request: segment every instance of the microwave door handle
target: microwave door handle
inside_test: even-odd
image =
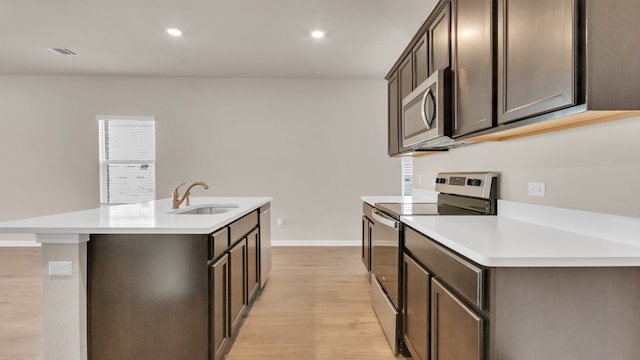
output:
[[[375,220],[384,225],[390,227],[394,229],[398,229],[399,228],[399,224],[397,221],[389,219],[387,217],[375,210],[372,212],[372,216]]]
[[[430,130],[432,126],[432,123],[435,117],[434,110],[427,118],[427,103],[429,100],[433,104],[432,108],[435,108],[436,104],[435,103],[435,97],[431,88],[428,88],[423,97],[422,102],[421,111],[422,119],[426,128]]]

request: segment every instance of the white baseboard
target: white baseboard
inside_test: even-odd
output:
[[[0,247],[40,247],[41,245],[40,243],[33,241],[0,241]]]
[[[361,246],[361,240],[272,240],[272,246],[330,246]]]

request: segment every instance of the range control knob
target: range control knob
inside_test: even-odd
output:
[[[466,185],[469,186],[473,186],[473,180],[475,180],[470,178],[468,179],[467,180]]]
[[[471,181],[471,185],[474,186],[480,186],[481,184],[481,180],[479,179],[470,179]]]
[[[436,183],[443,184],[447,183],[446,182],[446,178],[436,178]]]

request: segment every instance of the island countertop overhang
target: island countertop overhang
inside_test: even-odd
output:
[[[170,198],[133,204],[100,207],[93,209],[38,217],[8,221],[0,223],[0,233],[29,233],[54,235],[93,234],[208,234],[232,222],[272,201],[273,197],[191,197],[191,207],[210,204],[234,204],[238,206],[227,212],[219,214],[176,214]],[[38,235],[38,241],[42,243],[42,238]],[[182,209],[190,208],[183,205]]]

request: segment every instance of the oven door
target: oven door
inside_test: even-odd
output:
[[[399,310],[398,294],[399,260],[400,222],[375,209],[372,213],[373,220],[371,254],[371,266],[373,275],[378,281],[386,293],[395,308]]]

